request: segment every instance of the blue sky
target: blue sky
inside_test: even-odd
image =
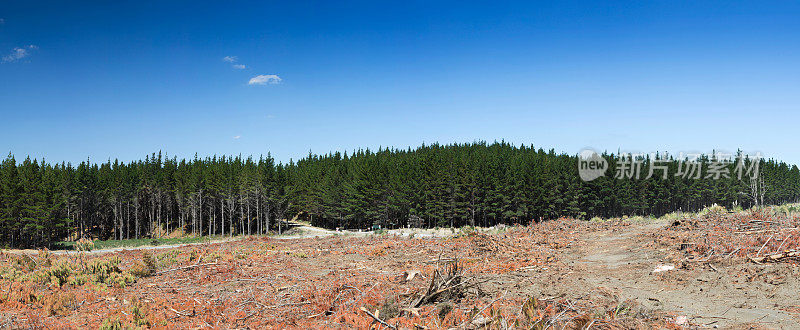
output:
[[[367,1],[321,2],[67,1],[0,1],[0,151],[57,161],[106,160],[134,160],[159,150],[182,157],[230,154],[259,155],[269,152],[281,162],[313,153],[393,146],[403,148],[437,141],[441,143],[502,140],[544,147],[574,154],[586,146],[601,150],[704,152],[745,149],[800,165],[800,150],[797,146],[800,97],[800,2],[749,1],[564,2]]]

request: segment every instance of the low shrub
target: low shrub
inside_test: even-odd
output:
[[[103,321],[99,329],[102,330],[121,330],[125,329],[122,322],[119,318],[110,318],[103,320]]]
[[[42,306],[49,316],[56,316],[54,315],[62,316],[67,314],[72,311],[76,310],[78,307],[78,303],[74,293],[69,292],[56,292],[49,295],[45,295],[42,301]]]
[[[142,327],[150,327],[151,323],[149,316],[149,307],[142,302],[138,300],[134,300],[132,303],[131,313],[133,317],[133,321],[134,325]]]
[[[151,276],[156,273],[157,269],[157,261],[155,257],[151,253],[145,252],[142,256],[140,261],[135,263],[133,267],[131,268],[130,273],[137,277],[142,278]]]
[[[710,206],[705,208],[698,212],[698,215],[702,217],[706,217],[719,216],[723,215],[727,213],[727,209],[723,206],[722,206],[715,203],[714,204]]]
[[[60,287],[65,285],[102,284],[115,287],[123,287],[135,281],[136,277],[129,272],[121,270],[119,266],[121,259],[117,257],[102,259],[96,259],[86,264],[82,260],[62,259],[55,262],[47,261],[31,267],[26,258],[31,257],[21,257],[13,264],[16,266],[0,268],[0,278],[23,282],[33,282],[39,284],[46,284],[56,287]]]
[[[95,247],[95,243],[93,241],[86,238],[82,238],[75,242],[75,244],[76,250],[84,252],[92,251]]]

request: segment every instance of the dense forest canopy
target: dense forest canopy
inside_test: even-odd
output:
[[[385,227],[415,226],[420,227],[475,225],[486,226],[502,223],[524,223],[562,217],[590,218],[629,215],[659,215],[677,210],[692,211],[711,204],[751,206],[760,200],[753,196],[750,180],[733,175],[735,163],[722,163],[732,175],[715,180],[703,172],[700,179],[678,176],[680,162],[669,162],[670,175],[665,179],[658,175],[636,179],[614,179],[614,169],[621,157],[611,154],[602,154],[609,164],[608,175],[589,182],[582,181],[578,174],[578,156],[500,142],[479,144],[425,145],[412,150],[382,149],[377,151],[361,150],[348,154],[309,155],[295,163],[281,164],[268,156],[257,159],[225,156],[191,160],[163,157],[160,152],[130,163],[116,161],[99,164],[86,161],[75,166],[66,163],[54,164],[28,158],[19,163],[11,153],[0,165],[0,244],[17,247],[48,246],[55,241],[86,236],[105,239],[157,237],[178,229],[197,235],[263,234],[280,226],[278,219],[300,217],[327,228],[366,228],[376,224]],[[800,172],[796,166],[773,160],[760,160],[758,168],[763,181],[760,192],[764,203],[796,202],[800,197]],[[714,160],[702,155],[700,161],[705,172]],[[642,172],[655,165],[648,158],[644,158]]]

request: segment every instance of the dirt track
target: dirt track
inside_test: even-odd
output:
[[[529,276],[533,278],[530,282],[523,280],[516,294],[579,298],[600,294],[616,296],[620,301],[633,300],[647,310],[662,310],[680,316],[686,316],[693,324],[711,327],[742,327],[748,324],[756,324],[770,328],[796,328],[798,320],[782,308],[795,308],[800,302],[796,290],[798,283],[795,266],[784,264],[756,265],[742,260],[728,264],[696,265],[682,265],[669,262],[669,249],[656,249],[646,244],[652,241],[652,232],[669,224],[665,222],[642,222],[615,229],[582,234],[559,258],[564,266],[529,271],[493,278],[498,290],[508,284],[508,276],[521,279]],[[675,265],[675,270],[652,273],[658,265]]]

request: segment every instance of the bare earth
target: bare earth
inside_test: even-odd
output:
[[[218,243],[108,251],[87,255],[88,261],[119,257],[122,272],[136,268],[146,254],[153,254],[158,261],[158,272],[122,286],[97,284],[61,285],[36,282],[33,272],[44,272],[42,256],[38,255],[33,271],[24,270],[17,254],[3,254],[3,272],[16,277],[0,281],[7,298],[0,300],[0,323],[14,327],[85,328],[116,320],[126,325],[145,323],[157,328],[348,328],[383,327],[366,310],[399,329],[474,328],[485,326],[504,328],[522,321],[520,327],[593,328],[797,328],[800,305],[798,266],[794,261],[759,264],[747,260],[759,250],[772,251],[797,247],[800,241],[776,238],[782,230],[795,230],[798,219],[784,219],[779,230],[738,233],[731,228],[764,222],[760,214],[698,219],[690,228],[663,220],[591,222],[567,219],[517,227],[485,229],[473,232],[440,231],[429,236],[416,232],[413,238],[391,230],[388,235],[344,234],[303,225],[281,237],[255,237]],[[459,260],[467,271],[463,274],[480,284],[477,293],[465,292],[460,296],[409,307],[427,290],[442,259]],[[53,265],[76,260],[72,255],[51,256]],[[47,296],[68,297],[73,303],[47,301]],[[138,320],[132,314],[133,306],[148,311]],[[653,272],[658,266],[675,266],[667,271]],[[720,228],[723,223],[731,227],[716,231],[703,228]],[[411,270],[420,276],[407,276]],[[452,309],[441,307],[450,302]]]
[[[681,268],[657,273],[652,273],[656,266],[668,264],[668,249],[655,250],[646,246],[654,230],[669,225],[663,221],[634,224],[621,230],[610,230],[582,235],[580,247],[566,251],[563,260],[568,260],[567,272],[573,273],[568,279],[560,281],[539,281],[536,286],[553,285],[544,291],[570,291],[574,294],[587,294],[587,290],[608,289],[625,299],[631,299],[648,308],[670,311],[686,316],[697,325],[729,327],[753,322],[771,328],[797,328],[797,316],[780,309],[799,305],[798,284],[796,266],[784,264],[757,265],[749,263],[735,263],[696,267],[692,269]],[[760,274],[766,281],[749,281],[742,274]],[[559,274],[549,273],[549,279],[564,273],[560,269]],[[771,281],[775,277],[781,277],[778,281]],[[790,275],[782,277],[775,274]]]
[[[580,299],[602,292],[617,296],[623,300],[632,300],[648,309],[666,311],[685,316],[696,326],[746,328],[750,325],[758,325],[769,328],[798,328],[798,315],[783,310],[795,308],[800,304],[800,295],[797,290],[800,284],[796,276],[798,270],[795,264],[774,264],[758,265],[744,261],[688,267],[669,262],[670,248],[655,249],[644,246],[653,240],[656,230],[668,226],[668,221],[654,221],[634,223],[630,226],[581,234],[570,248],[562,250],[559,259],[565,263],[562,267],[544,267],[538,270],[494,276],[493,281],[499,291],[510,282],[509,277],[518,278],[533,277],[520,286],[516,294],[559,297],[563,296]],[[654,269],[660,265],[674,265],[677,269],[654,273]]]

